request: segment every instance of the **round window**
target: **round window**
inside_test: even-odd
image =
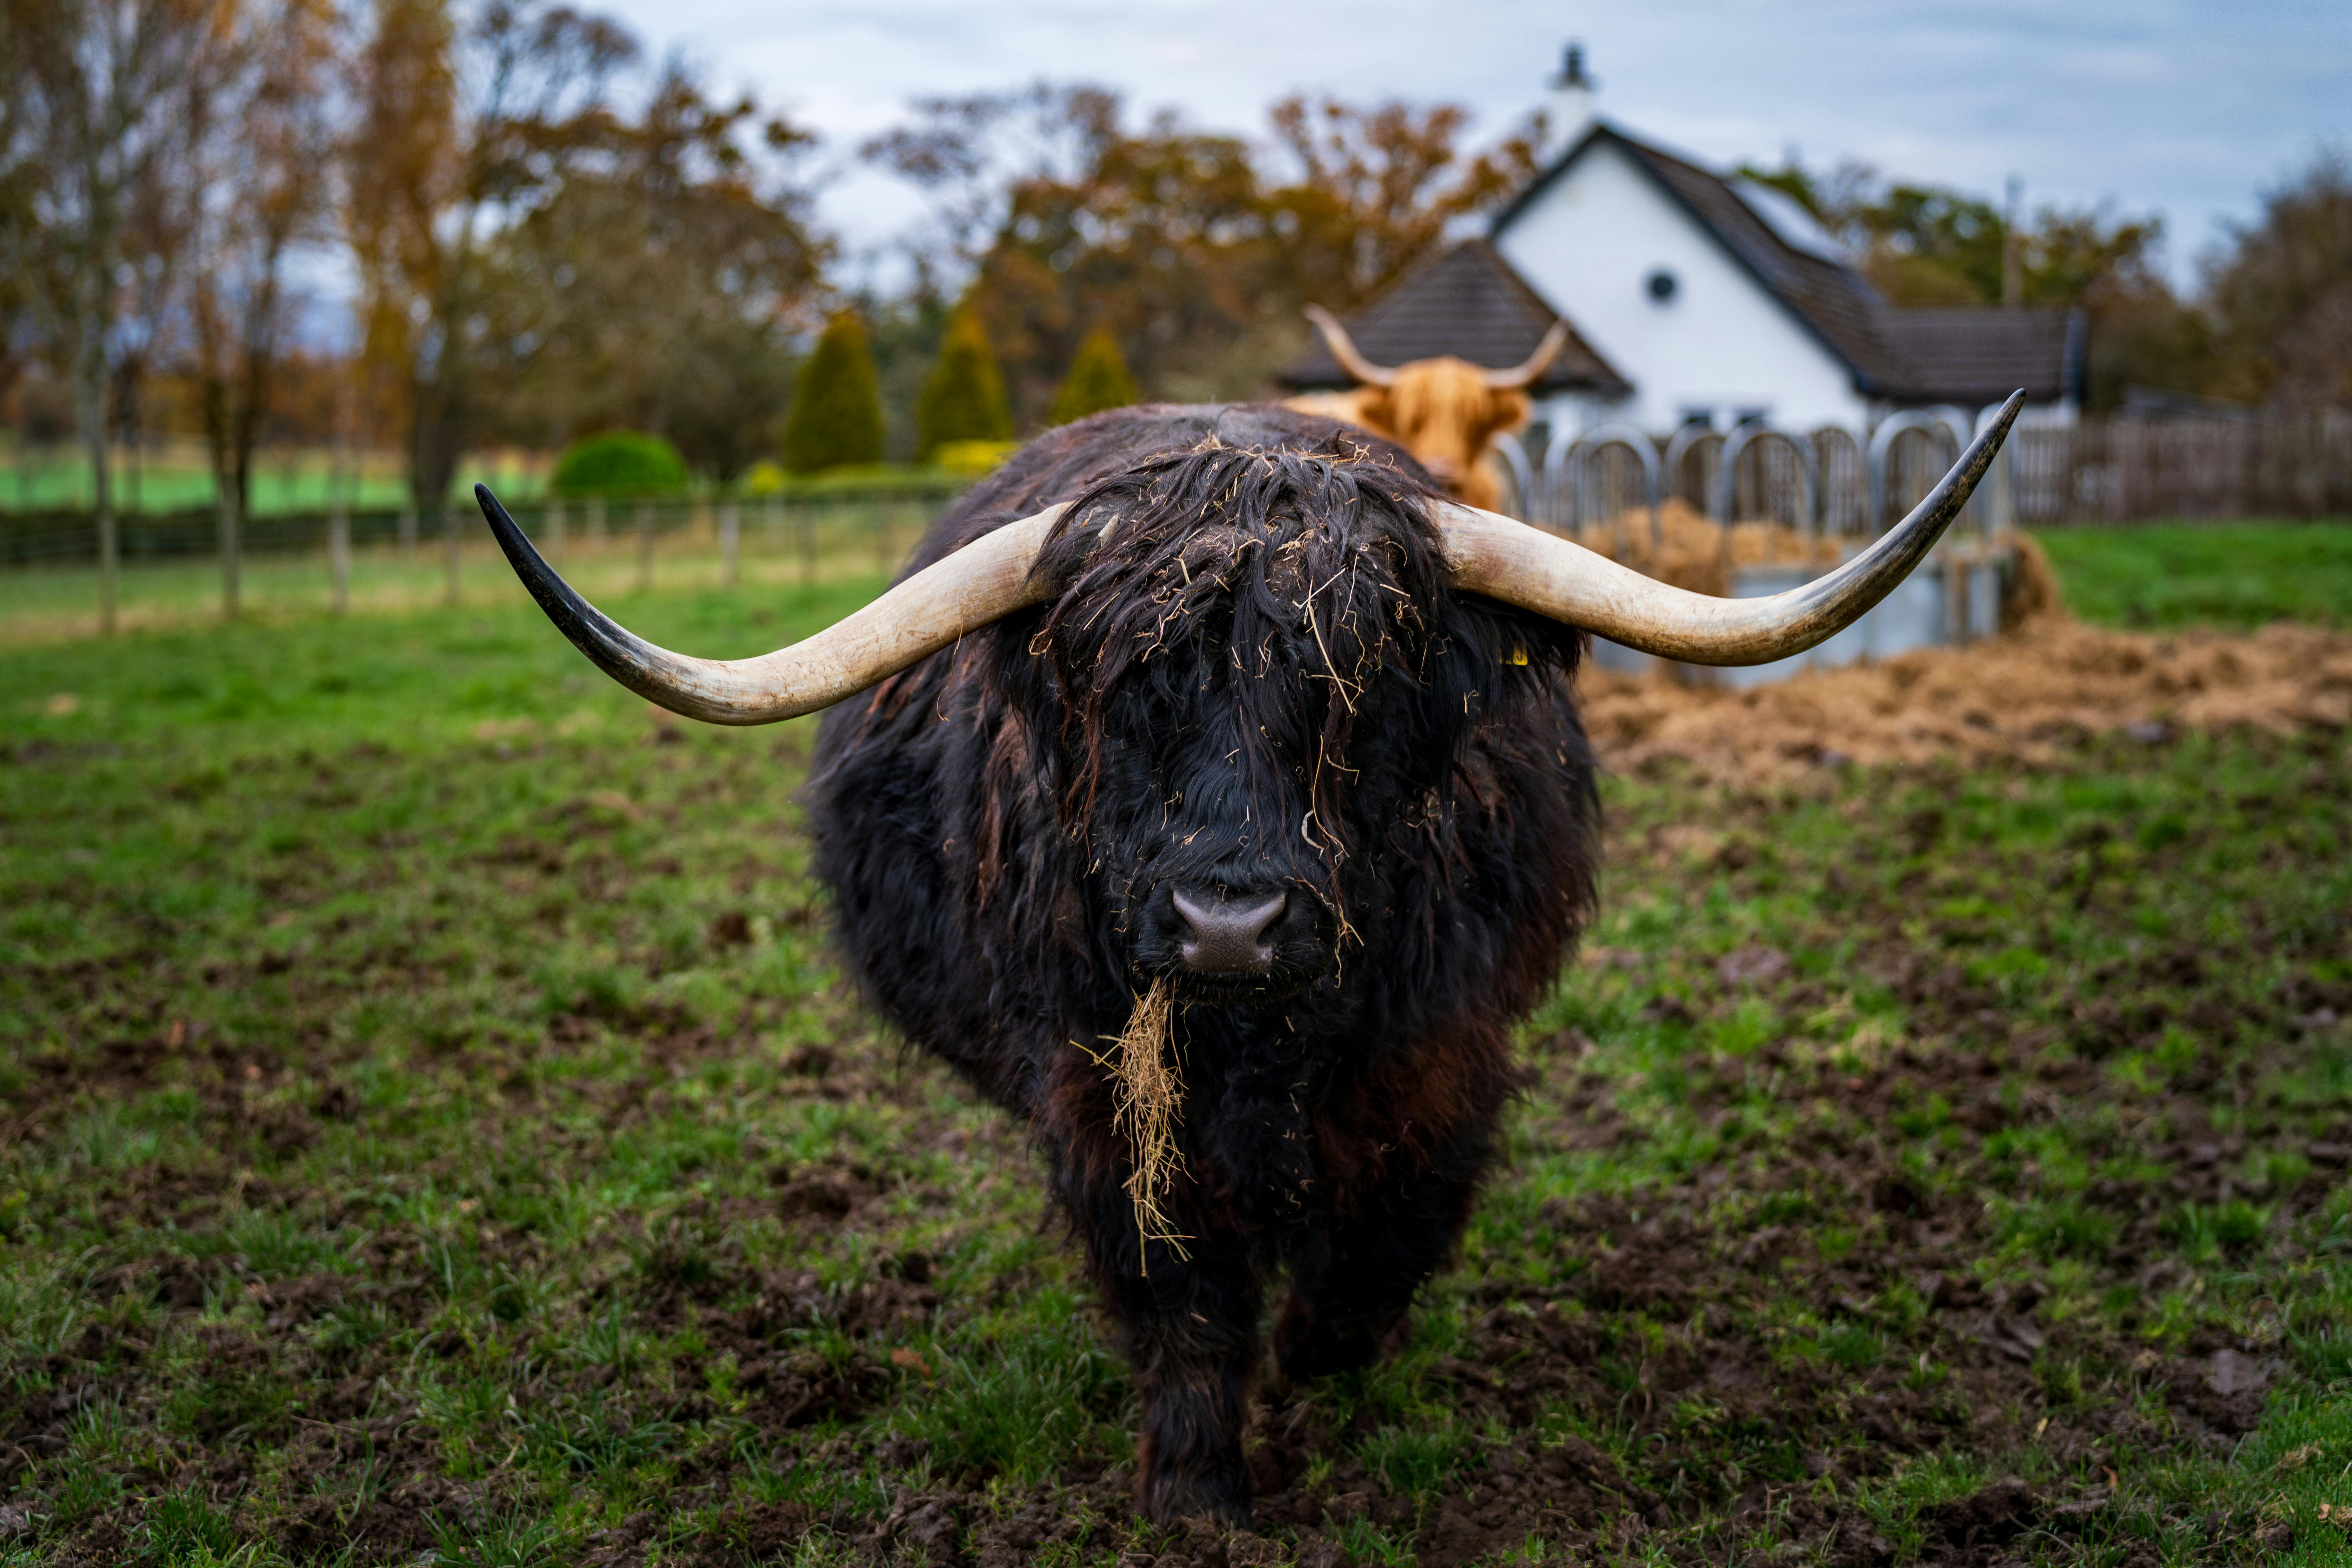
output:
[[[1651,271],[1645,280],[1646,291],[1654,301],[1664,304],[1672,300],[1678,290],[1678,279],[1671,270],[1661,268]]]

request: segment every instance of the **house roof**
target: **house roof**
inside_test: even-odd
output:
[[[1488,368],[1506,369],[1524,363],[1560,315],[1512,268],[1488,240],[1472,237],[1420,262],[1342,321],[1360,352],[1375,362],[1396,366],[1415,360],[1452,355]],[[1612,397],[1626,395],[1632,388],[1571,327],[1568,343],[1530,390],[1538,394],[1589,390]],[[1283,384],[1297,389],[1343,388],[1355,384],[1318,339],[1311,352],[1278,374]]]
[[[2082,311],[2060,309],[1934,308],[1886,308],[1880,328],[1907,368],[1911,395],[1969,405],[1993,404],[2022,386],[2030,401],[2045,402],[2081,394],[2080,374],[2085,350],[2086,322]]]
[[[1890,305],[1853,266],[1789,242],[1723,177],[1598,121],[1496,216],[1489,232],[1497,238],[1555,182],[1598,146],[1615,147],[1711,234],[1752,277],[1846,367],[1862,393],[1899,402],[1991,402],[2022,385],[2035,402],[2079,392],[2084,335],[2079,313],[2059,309],[1912,309]]]

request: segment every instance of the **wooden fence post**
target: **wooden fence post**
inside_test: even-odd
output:
[[[452,606],[459,605],[461,597],[461,514],[456,504],[445,503],[443,510],[446,579],[446,602]]]
[[[563,499],[559,495],[551,493],[544,510],[549,560],[559,572],[564,567],[567,539],[567,520]]]
[[[397,546],[400,556],[404,560],[413,559],[417,547],[419,532],[418,509],[414,495],[404,497],[398,522]]]
[[[649,593],[653,587],[655,528],[653,511],[650,502],[640,500],[634,510],[637,542],[637,591]]]
[[[98,512],[100,584],[100,623],[101,634],[110,636],[117,628],[120,552],[118,521],[110,502],[102,498]]]
[[[329,521],[329,551],[331,573],[331,605],[333,614],[340,616],[348,612],[351,552],[350,527],[347,504],[343,490],[339,487],[332,495]]]
[[[813,586],[816,579],[817,550],[813,502],[803,498],[794,508],[801,561],[801,583],[803,587]]]
[[[601,495],[593,495],[588,499],[587,510],[589,539],[596,552],[601,554],[608,535],[606,499]]]
[[[223,487],[220,490],[217,513],[218,548],[223,576],[223,616],[225,620],[235,621],[240,613],[241,587],[241,510],[236,498],[229,489]]]
[[[732,590],[740,584],[740,515],[737,502],[729,499],[719,508],[718,526],[722,586]]]

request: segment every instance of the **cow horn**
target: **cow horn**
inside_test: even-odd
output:
[[[1557,318],[1529,357],[1517,367],[1504,371],[1489,370],[1485,373],[1487,386],[1496,390],[1520,389],[1530,385],[1548,369],[1568,342],[1570,330],[1566,318]]]
[[[1394,385],[1398,374],[1397,369],[1379,365],[1365,358],[1353,343],[1350,336],[1336,316],[1318,304],[1305,307],[1305,313],[1319,330],[1330,353],[1340,366],[1358,381],[1366,384],[1385,387]]]
[[[1852,624],[1904,580],[1961,511],[2024,403],[2022,391],[2014,393],[1951,469],[1903,521],[1842,567],[1800,587],[1761,599],[1718,599],[1668,586],[1517,520],[1445,501],[1434,507],[1454,585],[1533,611],[1645,652],[1696,664],[1723,666],[1762,664],[1803,652]]]
[[[588,603],[552,570],[486,486],[474,491],[490,528],[522,582],[559,629],[605,673],[654,703],[682,715],[719,724],[755,726],[814,711],[866,689],[1013,611],[1044,600],[1048,588],[1031,579],[1031,570],[1048,531],[1066,508],[1060,504],[992,531],[896,585],[875,601],[800,643],[754,658],[724,662],[678,655],[640,639]]]

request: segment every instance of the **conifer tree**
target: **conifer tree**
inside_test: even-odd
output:
[[[795,473],[811,473],[835,467],[879,462],[884,455],[885,426],[876,368],[864,324],[854,311],[844,310],[832,317],[801,373],[783,435],[784,467]]]
[[[1104,410],[1130,405],[1141,398],[1116,340],[1107,328],[1096,327],[1081,343],[1065,382],[1056,394],[1048,415],[1047,423],[1057,426]]]
[[[961,441],[1003,441],[1012,438],[1013,428],[1003,377],[977,311],[968,305],[955,314],[941,342],[939,358],[922,387],[916,410],[920,456],[929,459],[943,443]]]

